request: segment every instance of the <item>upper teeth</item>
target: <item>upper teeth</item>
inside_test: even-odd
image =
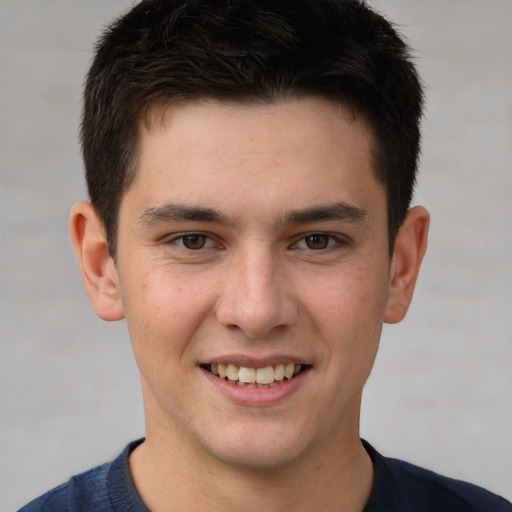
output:
[[[211,364],[211,371],[222,379],[226,378],[231,381],[238,381],[238,383],[267,385],[276,382],[282,382],[285,378],[290,379],[301,370],[301,365],[292,363],[286,364],[280,364],[273,366],[268,366],[260,368],[239,367],[231,363],[227,364]]]

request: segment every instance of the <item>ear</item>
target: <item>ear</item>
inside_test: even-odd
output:
[[[397,236],[395,243],[391,265],[389,296],[384,321],[388,323],[398,323],[405,317],[413,296],[416,281],[427,245],[428,231],[430,220],[427,210],[422,207],[416,207],[410,210]]]
[[[109,253],[105,230],[93,206],[86,201],[75,204],[70,212],[69,227],[70,236],[78,260],[85,289],[94,310],[99,317],[105,320],[114,321],[124,318],[124,313],[121,303],[119,289],[118,277],[114,262]]]

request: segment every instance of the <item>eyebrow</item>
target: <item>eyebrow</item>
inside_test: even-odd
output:
[[[224,224],[234,224],[228,217],[217,210],[213,208],[202,207],[171,203],[148,209],[138,218],[138,222],[144,225],[149,226],[154,224],[165,223],[189,221],[208,222]]]
[[[300,210],[287,212],[284,217],[284,223],[293,224],[305,224],[309,223],[330,221],[353,222],[361,222],[368,219],[368,215],[365,210],[354,205],[344,202],[339,202],[334,204],[316,206]]]
[[[216,223],[231,226],[237,222],[214,208],[172,203],[167,203],[161,206],[147,209],[138,219],[139,224],[150,226],[157,224],[190,221]],[[332,204],[315,206],[299,210],[292,210],[279,217],[278,224],[305,224],[317,222],[335,221],[348,222],[361,222],[367,220],[368,216],[366,210],[345,202],[339,202]]]

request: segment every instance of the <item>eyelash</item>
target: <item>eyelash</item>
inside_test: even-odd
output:
[[[312,232],[304,235],[296,242],[291,247],[301,250],[307,250],[317,252],[326,251],[335,247],[335,246],[346,245],[347,241],[342,238],[338,236],[327,233],[321,232]],[[326,243],[325,247],[320,247],[314,248],[308,245],[307,239],[311,240],[315,238],[323,238]],[[308,247],[298,247],[298,245],[303,242]]]
[[[322,232],[315,232],[302,235],[298,240],[289,246],[294,249],[317,252],[326,251],[340,245],[346,245],[347,241],[339,236],[334,235]],[[215,247],[216,243],[209,235],[199,232],[188,232],[174,237],[166,242],[166,245],[177,245],[182,249],[192,252],[197,252]],[[326,246],[314,248],[308,245],[308,239],[311,241],[315,238],[323,238]],[[184,243],[188,239],[194,243],[194,239],[200,239],[204,242],[202,246],[194,248],[188,247]],[[305,247],[299,247],[300,243],[304,243]]]
[[[209,236],[203,233],[199,232],[189,232],[174,237],[166,242],[166,245],[172,244],[173,245],[179,245],[181,249],[193,252],[198,252],[203,249],[208,249],[216,245],[214,240]],[[203,246],[195,248],[190,248],[185,245],[185,240],[194,238],[202,238],[207,246],[208,247]]]

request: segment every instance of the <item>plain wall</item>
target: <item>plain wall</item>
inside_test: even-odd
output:
[[[394,20],[416,50],[415,57],[428,90],[422,163],[416,202],[428,207],[432,215],[430,245],[411,310],[402,325],[385,327],[379,358],[365,391],[361,434],[386,455],[399,457],[448,475],[466,479],[512,499],[512,275],[511,270],[512,238],[512,3],[508,0],[373,0],[376,8]],[[127,442],[145,433],[137,371],[124,324],[106,324],[95,317],[87,302],[67,233],[67,216],[72,203],[85,197],[77,135],[82,81],[91,57],[90,49],[101,27],[133,3],[127,0],[0,0],[0,512],[11,511],[77,472],[114,458]]]

